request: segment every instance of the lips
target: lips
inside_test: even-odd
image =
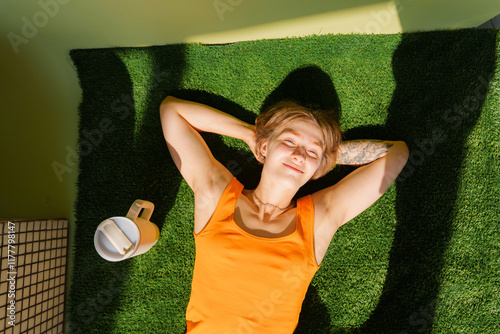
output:
[[[292,164],[284,163],[283,163],[285,166],[294,171],[298,173],[305,173],[297,166]]]

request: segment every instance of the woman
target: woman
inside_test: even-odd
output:
[[[196,256],[190,301],[186,312],[187,332],[194,334],[256,333],[291,334],[296,328],[303,299],[312,278],[320,266],[332,238],[338,228],[365,210],[384,193],[405,165],[408,157],[408,148],[403,141],[357,141],[341,142],[339,130],[331,114],[308,109],[292,102],[280,102],[259,115],[254,126],[208,106],[167,96],[160,106],[161,123],[169,151],[180,172],[195,194],[194,236],[196,245]],[[254,190],[244,189],[242,184],[213,156],[198,131],[211,132],[237,138],[246,142],[263,167],[260,182]],[[295,194],[308,181],[325,175],[336,163],[361,166],[334,185],[293,201]]]

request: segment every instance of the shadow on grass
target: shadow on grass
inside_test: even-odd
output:
[[[397,192],[396,203],[397,223],[389,260],[386,279],[378,305],[369,318],[356,332],[369,333],[398,333],[403,334],[429,332],[432,328],[438,298],[445,251],[452,234],[452,223],[455,213],[459,179],[459,170],[465,157],[465,141],[479,118],[486,96],[495,65],[496,32],[487,30],[466,30],[462,31],[404,34],[392,60],[396,85],[386,124],[381,128],[365,128],[355,129],[346,133],[346,138],[351,139],[369,136],[379,138],[382,132],[394,139],[404,140],[408,144],[410,151],[409,161],[396,182]]]
[[[337,121],[340,120],[342,112],[340,101],[331,78],[320,67],[313,65],[309,65],[297,69],[291,72],[274,90],[266,99],[262,105],[261,112],[276,103],[283,100],[291,100],[301,105],[307,106],[320,109],[326,112],[333,112],[336,116]],[[298,325],[294,333],[300,334],[315,333],[328,333],[330,318],[327,307],[319,295],[317,288],[312,283],[309,287],[302,305],[302,309]],[[319,180],[310,181],[299,190],[295,197],[298,198],[314,192],[337,182],[347,174],[337,173],[330,173]]]
[[[135,199],[149,200],[155,204],[155,210],[151,219],[161,229],[166,216],[173,204],[181,181],[180,176],[175,173],[175,166],[169,159],[166,147],[158,148],[161,134],[156,133],[159,124],[158,111],[146,114],[142,121],[140,141],[135,143],[136,114],[133,83],[125,64],[115,53],[115,49],[95,49],[91,50],[73,50],[69,53],[77,69],[83,95],[79,110],[79,162],[78,193],[76,207],[76,229],[74,249],[74,265],[72,275],[72,286],[69,298],[69,328],[71,333],[112,332],[116,329],[115,320],[124,303],[141,305],[144,301],[124,294],[123,289],[136,274],[129,269],[135,259],[118,262],[109,262],[100,257],[94,249],[93,238],[98,224],[106,218],[117,216],[125,216]],[[161,64],[160,72],[169,74],[161,80],[163,86],[175,90],[182,75],[184,59],[183,45],[161,49],[172,61],[168,64]],[[153,92],[157,92],[159,87],[151,87]],[[143,135],[150,130],[154,135]],[[151,168],[158,169],[144,173]]]

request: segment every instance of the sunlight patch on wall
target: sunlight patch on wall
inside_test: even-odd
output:
[[[229,43],[248,40],[268,39],[327,34],[331,33],[340,34],[349,34],[353,33],[362,34],[387,34],[400,33],[402,29],[396,4],[391,1],[376,4],[303,17],[276,22],[239,29],[215,33],[195,35],[186,38],[185,42],[198,42],[211,44],[220,43]],[[239,14],[237,11],[220,12],[219,15],[244,15],[244,13]]]

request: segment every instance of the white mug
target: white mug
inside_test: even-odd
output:
[[[138,199],[133,203],[125,217],[113,217],[105,220],[99,224],[94,236],[94,244],[96,249],[100,256],[109,261],[119,261],[142,254],[149,250],[159,239],[159,230],[156,224],[149,221],[154,209],[154,204],[148,201]]]

